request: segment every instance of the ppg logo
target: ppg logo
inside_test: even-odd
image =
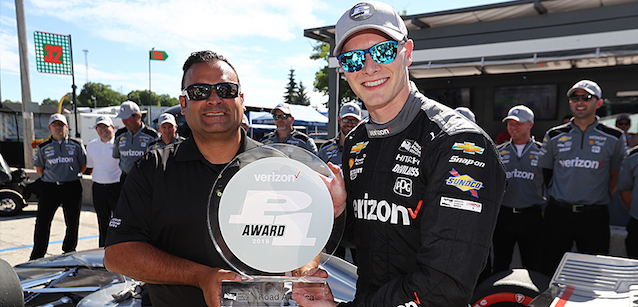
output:
[[[410,197],[412,194],[412,180],[409,178],[402,177],[398,177],[395,182],[393,190],[396,194],[401,195],[399,196]]]

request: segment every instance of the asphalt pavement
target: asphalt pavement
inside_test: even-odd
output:
[[[21,213],[15,216],[7,217],[0,217],[0,258],[6,261],[13,266],[28,261],[33,245],[33,238],[37,208],[37,204],[31,204],[24,208]],[[79,237],[77,249],[78,251],[98,248],[98,241],[99,233],[97,221],[97,216],[92,205],[83,202],[80,216]],[[59,207],[54,217],[52,224],[48,250],[46,256],[59,255],[63,253],[62,246],[66,227],[65,225],[62,207]]]

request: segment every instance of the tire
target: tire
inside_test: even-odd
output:
[[[487,307],[485,306],[502,307],[527,306],[535,297],[547,289],[551,279],[545,275],[540,273],[523,269],[516,269],[507,271],[500,272],[489,277],[475,288],[471,306],[474,307]]]
[[[22,198],[17,194],[9,192],[0,192],[0,216],[12,216],[17,214],[22,211],[24,206],[24,202]]]
[[[0,259],[0,306],[17,306],[24,307],[24,298],[20,281],[16,273],[12,267],[4,260]]]

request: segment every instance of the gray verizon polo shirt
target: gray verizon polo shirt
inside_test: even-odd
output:
[[[618,186],[617,186],[619,190],[632,191],[633,195],[631,200],[630,215],[633,219],[638,219],[638,146],[628,150],[627,155],[623,161],[621,169],[619,175]]]
[[[506,174],[508,183],[503,200],[502,205],[511,208],[525,208],[543,205],[546,201],[543,192],[543,177],[541,169],[538,165],[541,143],[536,141],[532,138],[524,147],[521,157],[518,157],[515,145],[510,141],[501,144],[498,149],[501,159],[507,170]]]
[[[548,195],[559,201],[571,204],[600,205],[608,205],[611,201],[609,177],[611,171],[619,171],[624,153],[625,147],[623,132],[619,129],[599,122],[597,117],[595,122],[582,131],[570,122],[550,129],[544,136],[539,164],[541,168],[553,169],[553,174],[548,191]]]
[[[121,128],[116,131],[113,149],[113,158],[120,159],[119,166],[124,173],[129,173],[132,168],[134,163],[146,152],[149,145],[153,140],[157,138],[158,134],[154,129],[148,127],[142,123],[141,127],[134,135],[126,128]]]
[[[50,138],[38,145],[34,156],[34,166],[44,168],[42,179],[45,182],[68,182],[77,180],[81,178],[80,167],[87,163],[86,152],[84,147],[80,141],[67,137],[61,143],[52,138]]]

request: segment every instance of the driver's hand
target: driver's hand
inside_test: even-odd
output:
[[[333,178],[329,178],[322,176],[320,176],[328,188],[331,195],[332,200],[334,208],[334,218],[336,218],[344,212],[346,205],[346,200],[347,194],[345,188],[345,183],[341,171],[340,167],[330,162],[327,163],[333,174]]]

